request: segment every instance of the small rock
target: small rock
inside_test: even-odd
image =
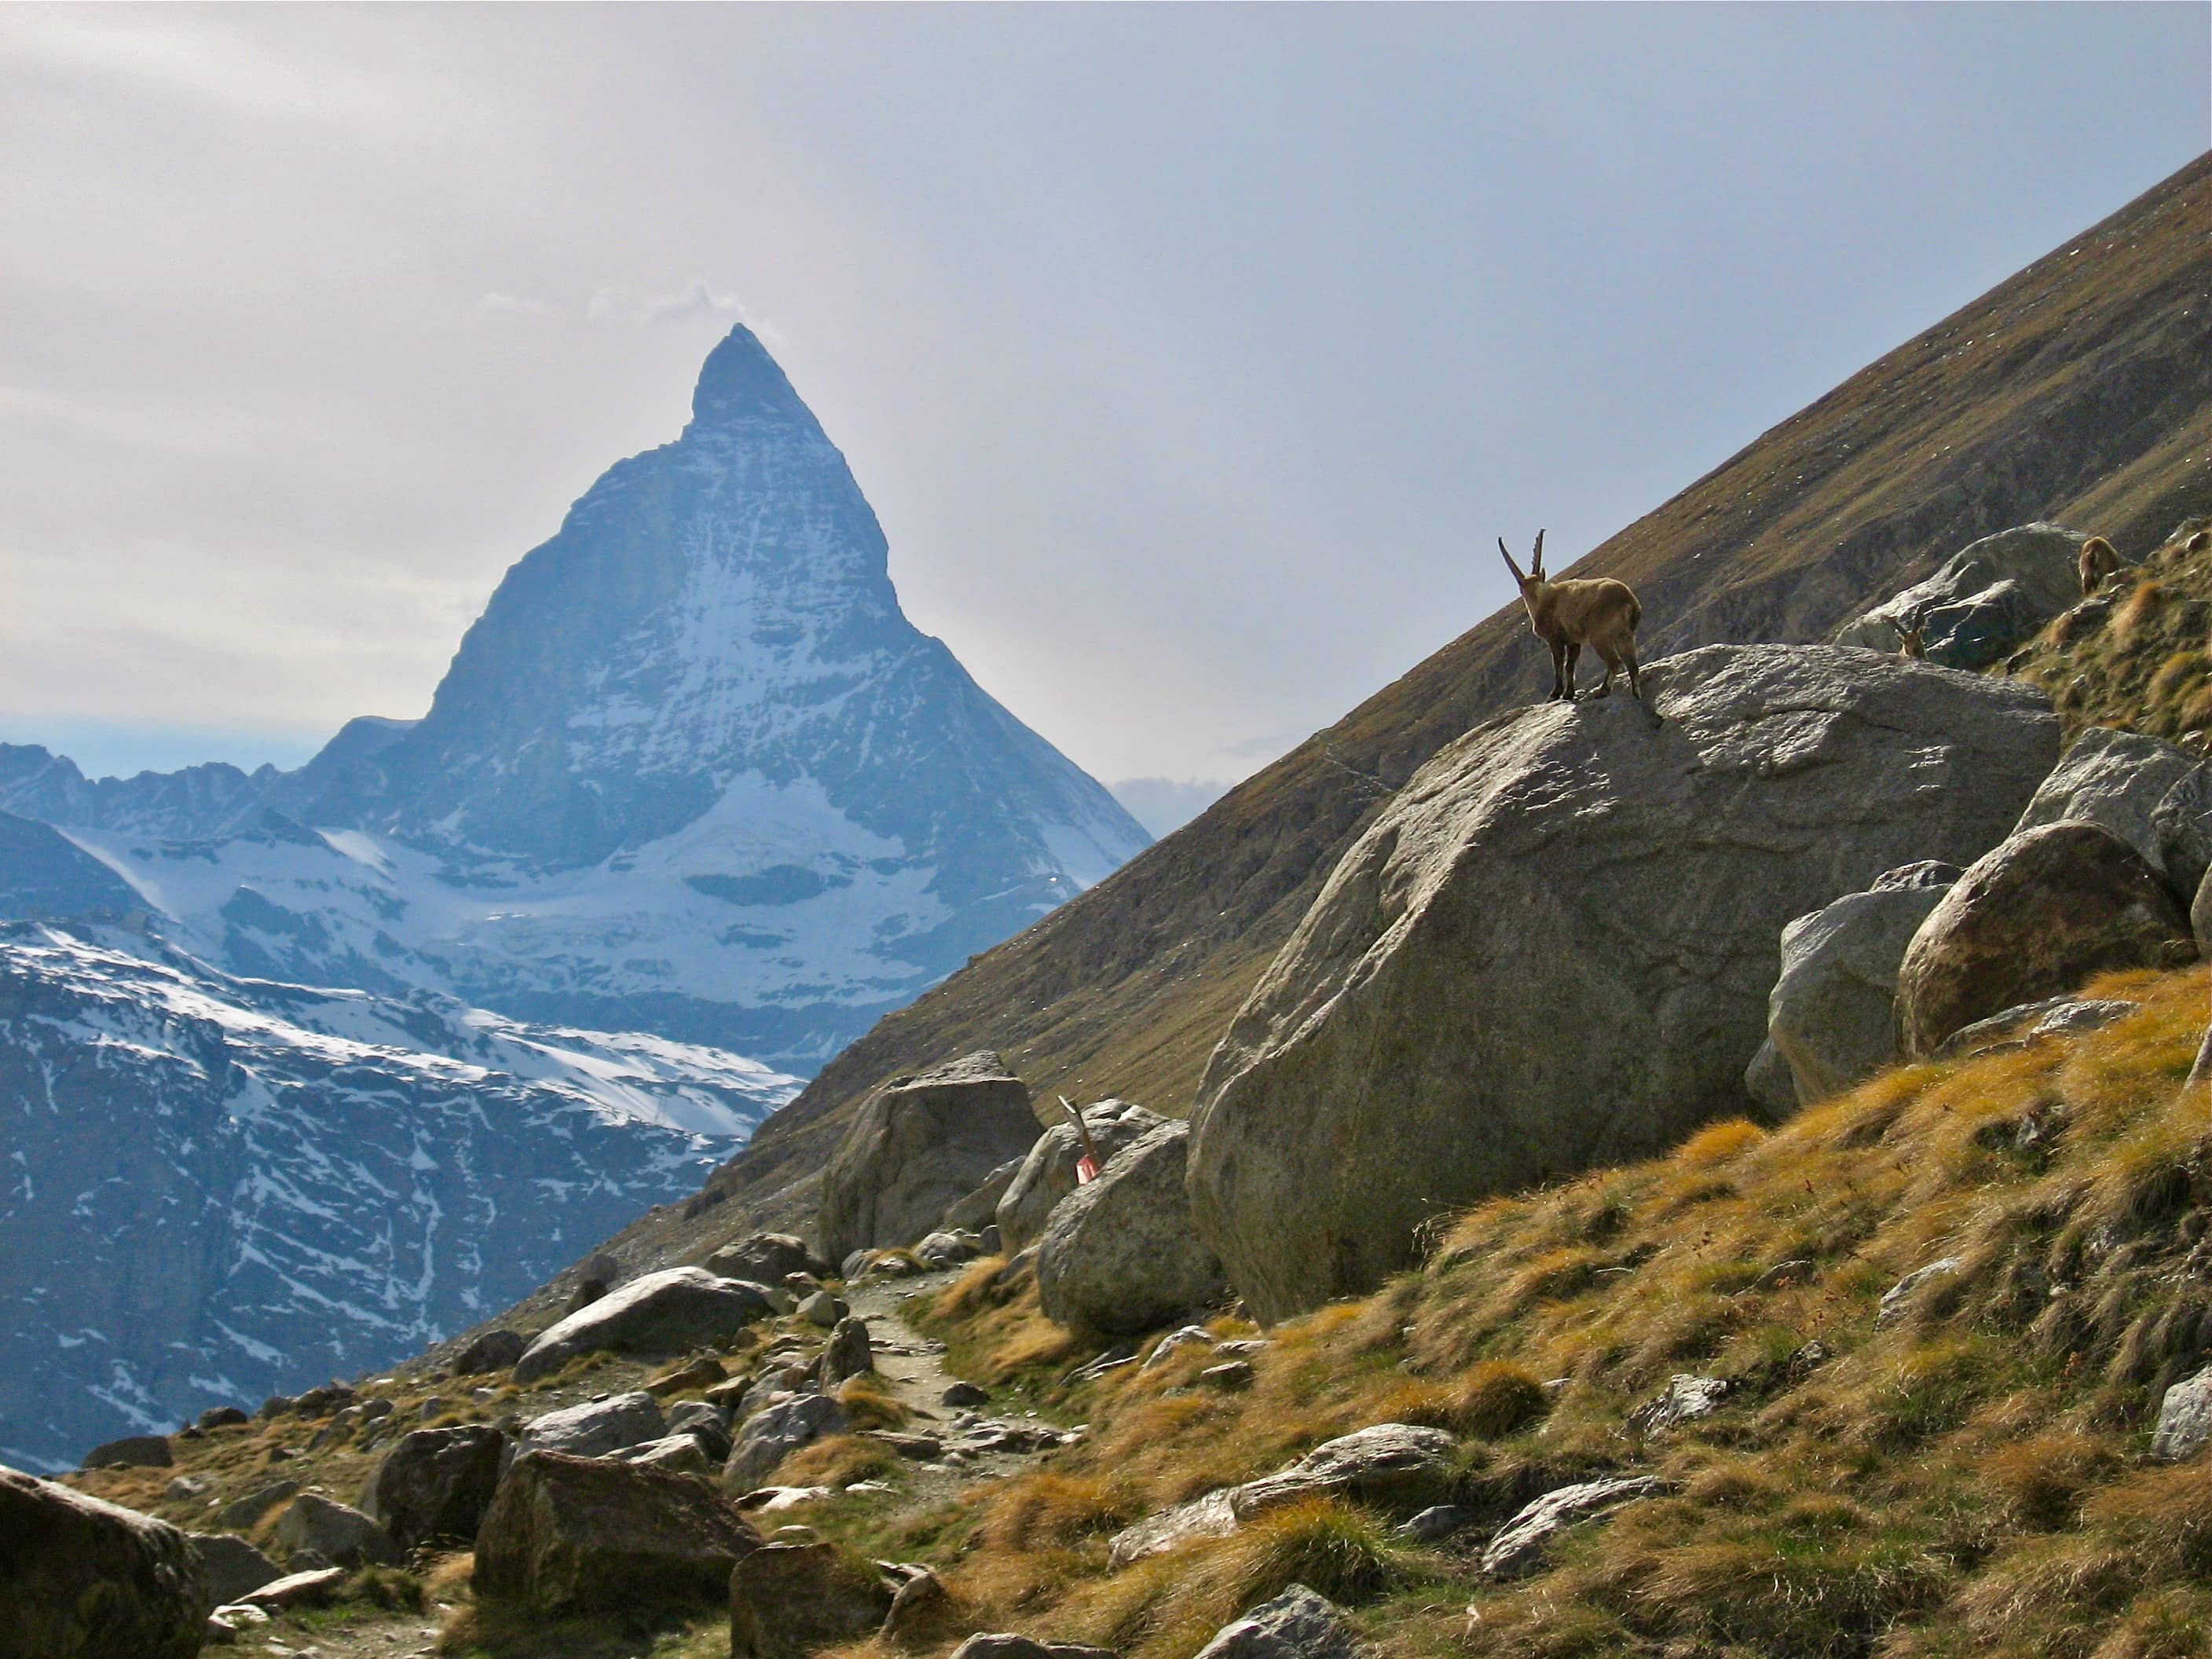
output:
[[[1809,1259],[1794,1259],[1776,1264],[1763,1272],[1753,1283],[1753,1289],[1759,1291],[1772,1291],[1808,1280],[1817,1273],[1817,1264]]]
[[[985,1406],[989,1403],[991,1396],[988,1391],[972,1382],[963,1380],[955,1382],[945,1389],[940,1396],[940,1403],[948,1407],[959,1408]]]
[[[739,1510],[749,1515],[760,1515],[777,1513],[831,1496],[831,1489],[826,1486],[772,1486],[757,1488],[738,1498],[735,1502]],[[786,1528],[785,1532],[807,1530],[804,1528]]]
[[[837,1321],[821,1358],[818,1375],[821,1387],[826,1391],[833,1389],[850,1377],[875,1370],[869,1328],[863,1319],[848,1316]]]
[[[397,1564],[402,1555],[388,1534],[373,1518],[350,1507],[307,1492],[295,1498],[277,1522],[270,1536],[276,1543],[295,1557],[311,1551],[336,1565],[354,1566],[368,1564]]]
[[[810,1273],[819,1266],[827,1271],[826,1265],[817,1262],[800,1238],[790,1234],[756,1233],[741,1241],[723,1246],[707,1258],[707,1269],[720,1276],[768,1285],[777,1285],[790,1273]]]
[[[1877,1328],[1888,1327],[1904,1316],[1913,1297],[1928,1283],[1955,1273],[1962,1264],[1961,1257],[1945,1257],[1908,1273],[1882,1295],[1879,1304],[1876,1321]]]
[[[295,1572],[263,1586],[240,1599],[243,1604],[270,1610],[318,1603],[333,1595],[348,1577],[348,1570],[334,1566]]]
[[[2212,1367],[2167,1388],[2162,1397],[2150,1455],[2154,1461],[2165,1463],[2184,1462],[2197,1455],[2212,1439]]]
[[[1167,1552],[1192,1539],[1226,1536],[1238,1530],[1239,1520],[1231,1504],[1231,1488],[1223,1488],[1140,1520],[1113,1536],[1109,1542],[1109,1565],[1115,1571],[1133,1563]]]
[[[1399,1535],[1423,1543],[1434,1543],[1465,1529],[1474,1524],[1477,1517],[1474,1511],[1455,1505],[1440,1504],[1424,1509],[1395,1528]]]
[[[1659,1394],[1631,1413],[1625,1427],[1627,1433],[1637,1439],[1656,1437],[1680,1424],[1711,1415],[1728,1393],[1730,1385],[1725,1379],[1676,1373]]]
[[[1482,1571],[1494,1578],[1512,1577],[1534,1569],[1559,1533],[1628,1502],[1663,1492],[1667,1484],[1656,1476],[1634,1476],[1584,1482],[1558,1489],[1523,1507],[1491,1540],[1481,1558]]]
[[[615,1460],[647,1467],[705,1475],[712,1472],[716,1464],[698,1437],[689,1434],[676,1434],[611,1454]]]
[[[1162,1366],[1177,1352],[1189,1346],[1201,1346],[1210,1350],[1216,1346],[1216,1339],[1205,1328],[1196,1325],[1185,1325],[1163,1337],[1145,1360],[1141,1369],[1149,1371]]]
[[[1225,1392],[1241,1391],[1250,1387],[1255,1377],[1255,1367],[1248,1361],[1232,1360],[1203,1369],[1195,1380],[1200,1385]]]
[[[88,1469],[113,1467],[137,1467],[154,1468],[172,1466],[173,1460],[168,1439],[162,1436],[131,1436],[105,1443],[87,1454],[81,1467]]]
[[[1343,1611],[1307,1587],[1295,1583],[1277,1596],[1222,1628],[1200,1651],[1198,1659],[1352,1659],[1358,1648]]]
[[[723,1473],[724,1481],[743,1492],[758,1486],[790,1454],[826,1435],[843,1432],[848,1425],[846,1413],[836,1400],[814,1394],[763,1408],[746,1424],[729,1456]]]
[[[832,1328],[847,1316],[849,1310],[846,1304],[826,1291],[816,1291],[799,1302],[796,1310],[799,1316],[815,1325],[826,1328]]]
[[[171,1501],[186,1501],[204,1496],[214,1489],[215,1483],[210,1477],[198,1474],[184,1474],[171,1478],[165,1487],[164,1497]]]
[[[511,1369],[526,1349],[529,1340],[519,1333],[501,1328],[484,1333],[471,1340],[454,1358],[448,1374],[454,1378]]]
[[[209,1640],[223,1643],[234,1642],[240,1634],[271,1622],[267,1608],[252,1603],[234,1603],[217,1607],[209,1614]]]
[[[896,1589],[881,1626],[882,1637],[900,1646],[930,1644],[955,1633],[963,1607],[939,1576],[927,1567],[910,1568]]]
[[[1449,1432],[1431,1427],[1383,1423],[1329,1441],[1281,1470],[1235,1488],[1229,1501],[1240,1523],[1267,1510],[1314,1496],[1339,1496],[1385,1508],[1419,1509],[1443,1498],[1451,1481],[1450,1455],[1456,1443]]]

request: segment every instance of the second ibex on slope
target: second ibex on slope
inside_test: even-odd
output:
[[[1533,632],[1550,647],[1555,669],[1552,700],[1573,700],[1577,659],[1583,645],[1594,650],[1606,665],[1606,674],[1595,696],[1608,696],[1614,672],[1625,666],[1633,696],[1642,698],[1634,635],[1641,617],[1640,602],[1628,585],[1611,578],[1550,580],[1543,570],[1543,531],[1539,532],[1528,574],[1516,565],[1501,537],[1498,547],[1519,586]]]

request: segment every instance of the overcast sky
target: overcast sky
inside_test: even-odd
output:
[[[736,317],[758,327],[848,457],[884,524],[904,605],[1012,708],[1102,778],[1233,779],[1329,721],[1509,597],[1492,538],[1526,543],[1541,524],[1561,567],[1850,373],[2166,175],[2212,143],[2205,5],[1756,7],[0,9],[0,739],[47,742],[94,769],[302,758],[350,714],[416,715],[492,585],[610,462],[675,435],[699,361]]]

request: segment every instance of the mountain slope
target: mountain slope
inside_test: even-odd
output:
[[[135,1429],[166,1431],[199,1410],[386,1364],[475,1322],[543,1281],[641,1208],[684,1194],[797,1083],[735,1056],[653,1037],[528,1026],[426,994],[403,1000],[228,977],[124,928],[0,925],[0,1301],[8,1341],[0,1375],[0,1460],[34,1468],[66,1467],[94,1443]]]
[[[196,952],[238,971],[331,984],[438,989],[521,1017],[660,1032],[811,1070],[878,1018],[1116,868],[1150,839],[1107,792],[984,692],[941,642],[918,631],[899,610],[881,529],[840,453],[757,338],[739,326],[707,359],[682,435],[611,468],[569,511],[558,533],[514,565],[465,639],[422,720],[356,720],[296,773],[214,767],[95,782],[37,746],[0,746],[0,807],[60,826],[135,887]]]
[[[2184,516],[2212,509],[2212,157],[2206,157],[1871,366],[1589,554],[1573,571],[1629,580],[1644,599],[1645,659],[1720,641],[1810,641],[1983,533],[2039,518],[2100,531],[2137,557]],[[1375,809],[1442,745],[1496,710],[1541,695],[1548,667],[1516,607],[1491,617],[1102,884],[886,1020],[845,1052],[764,1127],[714,1184],[763,1214],[793,1218],[851,1108],[883,1079],[981,1045],[1000,1048],[1040,1095],[1121,1096],[1186,1112],[1207,1055],[1246,993]]]

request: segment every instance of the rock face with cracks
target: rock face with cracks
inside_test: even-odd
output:
[[[406,1551],[435,1540],[465,1544],[472,1541],[495,1493],[506,1448],[505,1437],[498,1428],[485,1425],[462,1425],[445,1428],[416,1430],[402,1437],[385,1457],[368,1486],[363,1510],[384,1525],[396,1544]]]
[[[1223,1298],[1228,1291],[1218,1258],[1197,1236],[1185,1187],[1189,1124],[1175,1121],[1163,1124],[1114,1155],[1097,1180],[1079,1188],[1055,1208],[1038,1250],[1036,1273],[1042,1306],[1048,1316],[1083,1331],[1111,1335],[1145,1332]]]
[[[1370,1288],[1413,1258],[1418,1228],[1435,1214],[1551,1176],[1659,1152],[1705,1121],[1751,1110],[1742,1079],[1764,1037],[1783,925],[1916,860],[1967,863],[2000,840],[2057,759],[2058,726],[2039,690],[1836,647],[1715,646],[1652,665],[1645,704],[1623,698],[1528,708],[1481,725],[1423,767],[1352,847],[1237,1016],[1210,1063],[1194,1121],[1189,1183],[1199,1227],[1252,1310],[1270,1321]]]
[[[839,1261],[857,1249],[908,1245],[933,1230],[948,1208],[967,1196],[1003,1164],[1026,1153],[1038,1133],[1028,1090],[996,1054],[981,1050],[917,1077],[895,1079],[877,1091],[856,1114],[823,1175],[816,1242],[825,1257]]]

